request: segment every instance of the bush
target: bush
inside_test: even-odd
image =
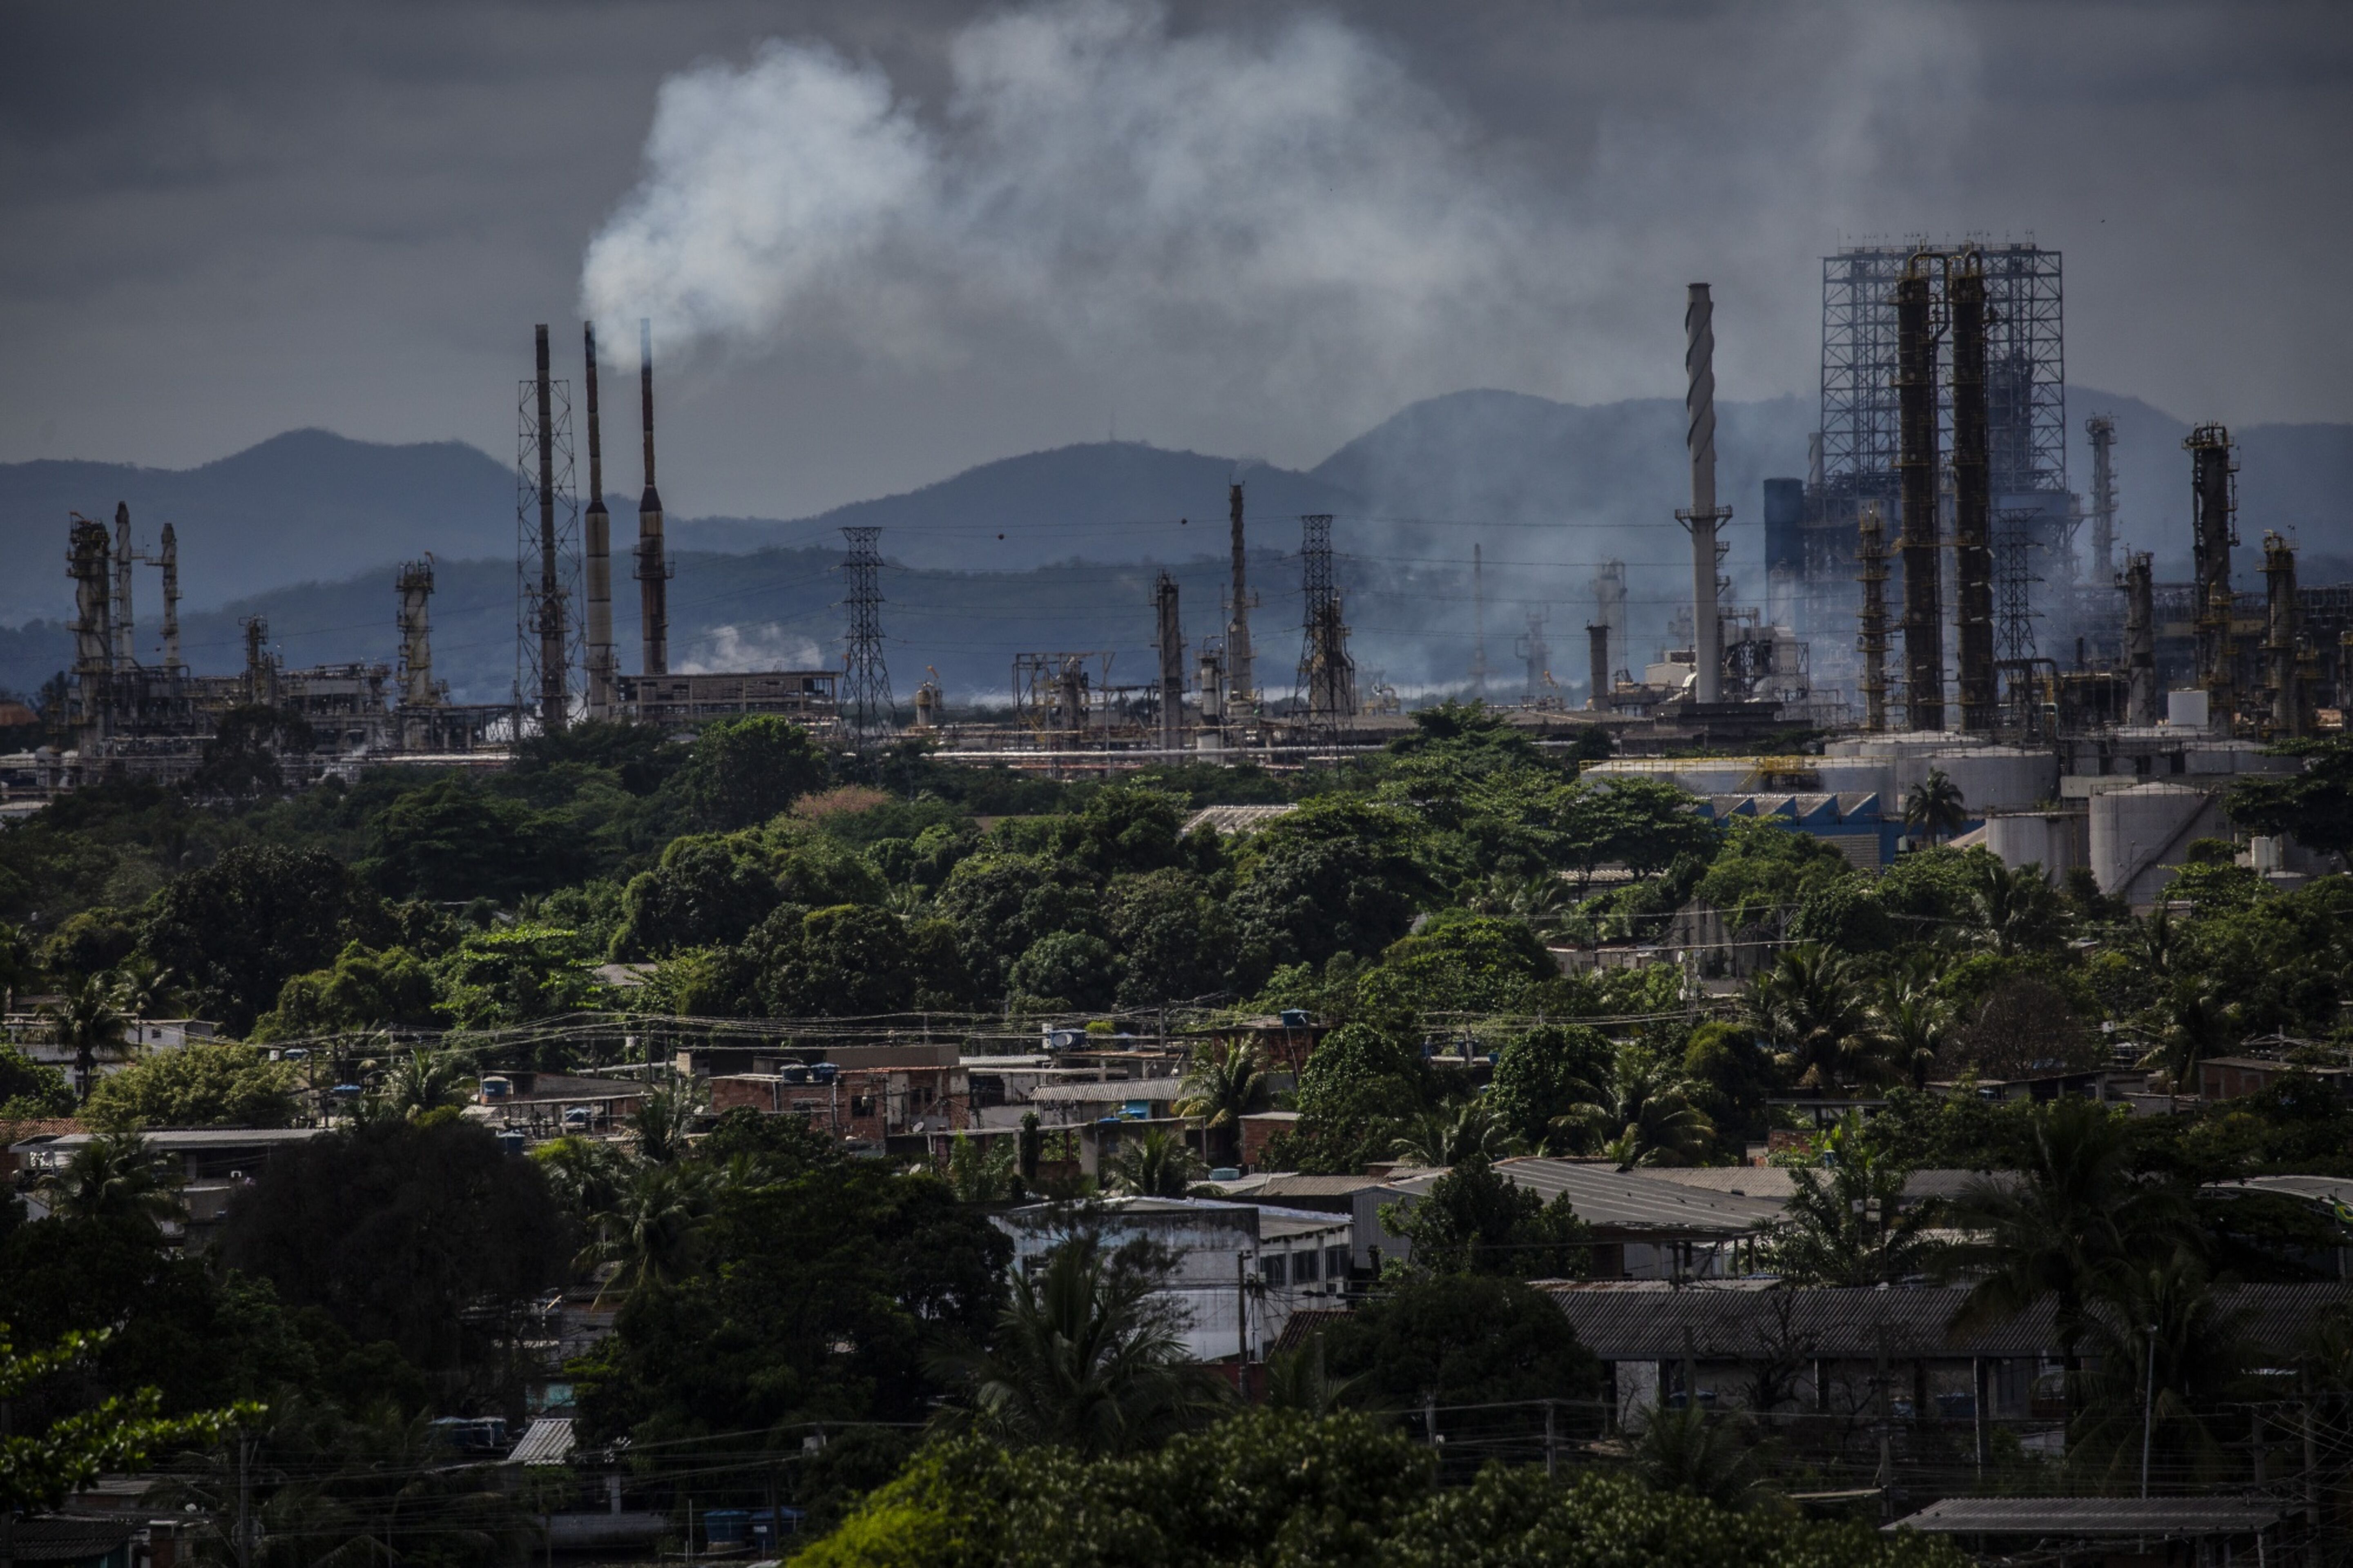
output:
[[[287,1127],[293,1118],[300,1082],[291,1065],[271,1061],[255,1046],[224,1041],[146,1053],[122,1070],[99,1080],[83,1106],[83,1119],[104,1131],[155,1127],[232,1126],[265,1128]]]

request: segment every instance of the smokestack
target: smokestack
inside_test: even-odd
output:
[[[1588,625],[1590,692],[1588,706],[1590,710],[1607,711],[1612,688],[1610,677],[1609,626],[1605,623]]]
[[[1255,695],[1253,664],[1248,613],[1251,604],[1246,579],[1245,510],[1243,485],[1238,481],[1229,485],[1231,597],[1226,649],[1227,711],[1237,723],[1247,718]]]
[[[1864,707],[1863,729],[1868,733],[1883,733],[1886,728],[1886,689],[1887,618],[1884,592],[1887,576],[1887,554],[1883,515],[1878,500],[1862,500],[1858,512],[1858,581],[1862,589],[1859,617],[1860,648],[1862,658],[1861,690]]]
[[[1185,684],[1184,645],[1179,607],[1179,591],[1176,580],[1165,570],[1159,574],[1155,585],[1155,640],[1159,664],[1159,743],[1163,749],[1173,752],[1181,749],[1184,736],[1183,711]]]
[[[182,652],[177,612],[178,590],[175,531],[171,523],[165,522],[160,531],[158,561],[162,577],[164,662],[166,673],[175,678],[182,672]]]
[[[584,323],[585,387],[591,499],[584,517],[584,564],[586,623],[586,675],[587,716],[594,721],[611,718],[615,700],[610,554],[610,518],[604,493],[598,394],[598,360],[593,322]]]
[[[438,705],[438,694],[433,682],[429,632],[429,598],[435,587],[432,562],[429,554],[425,560],[404,564],[396,581],[400,602],[399,628],[401,640],[400,705],[410,709]]]
[[[2273,738],[2294,738],[2300,734],[2302,709],[2296,667],[2298,614],[2295,548],[2274,531],[2267,531],[2263,541],[2265,574],[2268,593],[2268,619],[2266,647]]]
[[[1627,593],[1624,562],[1614,559],[1601,561],[1596,568],[1595,584],[1597,619],[1608,627],[1611,647],[1619,658],[1624,658],[1630,647],[1627,614]],[[1613,688],[1617,674],[1627,666],[1614,667],[1609,673]]]
[[[635,574],[641,589],[642,673],[649,677],[668,674],[666,591],[670,571],[665,556],[662,504],[656,487],[653,396],[649,320],[640,319],[640,384],[645,483],[640,503],[639,531]]]
[[[1688,285],[1686,315],[1687,439],[1692,481],[1692,508],[1675,515],[1686,523],[1693,542],[1694,700],[1704,704],[1721,701],[1723,656],[1716,574],[1721,553],[1716,542],[1717,526],[1731,516],[1730,510],[1716,506],[1714,395],[1712,306],[1708,283]]]
[[[2232,549],[2238,542],[2235,531],[2235,463],[2230,432],[2219,423],[2199,426],[2183,443],[2193,458],[2194,555],[2198,622],[2199,680],[2209,691],[2210,725],[2218,732],[2228,733],[2232,726],[2237,658],[2232,637]]]
[[[132,608],[134,555],[128,503],[119,502],[114,521],[112,636],[114,666],[119,671],[128,672],[137,665]]]
[[[279,703],[278,667],[268,652],[269,627],[266,617],[255,616],[241,622],[244,634],[246,666],[244,682],[246,701],[248,705],[276,707]]]
[[[2115,437],[2115,423],[2112,415],[2094,415],[2087,420],[2085,428],[2091,443],[2093,455],[2092,568],[2095,582],[2108,580],[2114,574],[2113,555],[2117,507],[2112,450]]]
[[[2158,721],[2158,700],[2154,642],[2152,555],[2148,552],[2131,552],[2120,584],[2126,596],[2126,658],[2127,679],[2127,723],[2136,726],[2154,726]]]
[[[560,733],[567,723],[568,690],[565,611],[560,574],[555,517],[551,364],[547,325],[535,327],[535,390],[538,424],[537,438],[541,562],[539,603],[540,668],[540,716],[543,735]]]
[[[1972,250],[1959,257],[1957,268],[1948,273],[1947,294],[1952,346],[1953,455],[1957,590],[1957,642],[1961,730],[1971,734],[1990,734],[1995,727],[1998,702],[1991,552],[1985,287],[1980,257]]]
[[[1902,501],[1906,724],[1913,731],[1938,731],[1944,728],[1944,671],[1937,483],[1936,338],[1933,329],[1929,280],[1922,268],[1926,253],[1912,257],[1894,291],[1898,336],[1899,478]]]

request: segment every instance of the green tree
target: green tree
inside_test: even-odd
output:
[[[1594,1097],[1594,1086],[1609,1072],[1614,1048],[1599,1031],[1584,1026],[1546,1024],[1507,1043],[1497,1057],[1487,1099],[1515,1136],[1529,1146],[1543,1141],[1556,1118]]]
[[[1722,842],[1722,830],[1697,812],[1698,799],[1666,781],[1630,776],[1609,778],[1606,784],[1573,792],[1563,826],[1568,841],[1569,863],[1587,878],[1601,864],[1618,862],[1643,877],[1659,874],[1685,854],[1709,859]]]
[[[1240,1163],[1241,1118],[1271,1109],[1272,1102],[1271,1082],[1258,1047],[1245,1037],[1205,1045],[1197,1049],[1182,1086],[1182,1097],[1173,1107],[1178,1115],[1197,1119],[1206,1133],[1213,1134],[1225,1164]]]
[[[392,896],[448,901],[484,898],[505,906],[572,879],[586,868],[573,826],[556,813],[538,811],[523,801],[498,793],[472,779],[453,773],[402,795],[371,823],[364,872],[375,885]]]
[[[1092,1457],[1152,1447],[1208,1412],[1214,1391],[1184,1343],[1182,1310],[1161,1289],[1166,1268],[1129,1248],[1109,1253],[1082,1237],[1058,1246],[1036,1274],[1017,1273],[987,1350],[948,1357],[943,1368],[965,1390],[961,1418],[995,1439],[1028,1446],[1055,1446]]]
[[[2102,1491],[2118,1492],[2137,1484],[2146,1438],[2155,1488],[2168,1493],[2208,1488],[2228,1479],[2238,1468],[2231,1449],[2245,1438],[2232,1405],[2260,1394],[2249,1335],[2249,1311],[2224,1308],[2204,1261],[2186,1247],[2159,1258],[2116,1259],[2101,1271],[2092,1292],[2098,1308],[2084,1319],[2084,1343],[2092,1354],[2077,1420],[2069,1436],[2068,1466]]]
[[[708,724],[698,735],[689,760],[675,783],[696,824],[706,831],[723,832],[758,826],[788,809],[797,798],[824,787],[829,772],[827,760],[803,728],[771,715],[753,715]]]
[[[1380,1219],[1388,1231],[1408,1240],[1416,1270],[1448,1275],[1475,1274],[1523,1279],[1582,1277],[1590,1271],[1589,1231],[1564,1194],[1547,1204],[1535,1193],[1506,1180],[1482,1154],[1472,1153],[1438,1179],[1417,1202],[1383,1205]]]
[[[1448,1168],[1474,1160],[1491,1161],[1525,1152],[1525,1147],[1508,1121],[1484,1096],[1429,1110],[1407,1122],[1390,1146],[1390,1153],[1427,1168]]]
[[[299,768],[317,742],[310,725],[294,711],[258,704],[231,707],[216,719],[213,734],[206,741],[200,763],[188,781],[188,794],[202,799],[247,801],[283,795],[290,784],[286,775],[290,762]]]
[[[1597,1087],[1596,1099],[1570,1107],[1554,1124],[1586,1147],[1596,1149],[1622,1166],[1696,1163],[1714,1141],[1715,1127],[1694,1101],[1698,1088],[1683,1077],[1679,1059],[1631,1042],[1618,1048],[1609,1074]]]
[[[1137,1007],[1204,999],[1224,989],[1224,970],[1234,942],[1230,924],[1207,878],[1186,868],[1169,868],[1114,879],[1105,892],[1103,912],[1105,933],[1123,965],[1115,1000],[1123,1006]]]
[[[1845,955],[1815,944],[1801,944],[1784,950],[1774,965],[1752,980],[1744,1002],[1748,1021],[1776,1047],[1779,1064],[1799,1087],[1831,1091],[1873,1077],[1871,1021],[1867,1003],[1852,962]]]
[[[626,920],[611,943],[614,957],[639,960],[697,946],[729,945],[741,942],[783,901],[783,893],[763,851],[750,834],[681,837],[665,847],[657,867],[630,879],[624,896]]]
[[[355,942],[338,953],[332,967],[291,976],[280,990],[275,1007],[258,1019],[251,1037],[261,1043],[373,1029],[388,1026],[433,1026],[447,1021],[438,1001],[433,971],[416,952],[403,946],[378,950]]]
[[[72,1088],[60,1069],[32,1060],[13,1046],[0,1041],[0,1121],[70,1116],[76,1101]]]
[[[263,1409],[249,1403],[173,1417],[163,1416],[161,1393],[151,1387],[111,1397],[61,1419],[35,1434],[0,1430],[0,1531],[16,1511],[54,1507],[69,1494],[93,1485],[103,1472],[138,1470],[152,1456],[181,1446],[217,1443],[237,1425],[259,1419]],[[109,1329],[69,1333],[45,1350],[18,1352],[5,1324],[0,1322],[0,1405],[25,1396],[43,1383],[85,1365],[112,1336]]]
[[[51,1212],[64,1219],[96,1224],[125,1222],[162,1223],[183,1216],[179,1174],[134,1131],[95,1138],[74,1152],[62,1167],[46,1176],[39,1188]]]
[[[638,1158],[656,1164],[667,1164],[681,1159],[689,1152],[688,1135],[706,1108],[707,1091],[697,1079],[683,1079],[662,1085],[649,1085],[641,1095],[638,1108],[629,1117],[629,1126],[636,1138]]]
[[[1961,791],[1941,769],[1931,769],[1922,783],[1915,784],[1904,798],[1904,825],[1908,830],[1925,837],[1932,843],[1957,836],[1968,820],[1968,809]]]
[[[2273,835],[2285,834],[2312,850],[2342,858],[2353,851],[2353,742],[2337,735],[2277,749],[2304,756],[2304,766],[2295,773],[2244,776],[2232,784],[2224,803],[2232,822],[2251,832]]]
[[[459,1027],[492,1028],[586,1009],[593,1005],[598,994],[593,970],[599,952],[579,931],[546,924],[519,923],[468,933],[454,949],[430,964],[442,1006]]]
[[[1360,1399],[1370,1408],[1418,1413],[1432,1401],[1442,1406],[1589,1397],[1595,1389],[1599,1368],[1550,1297],[1518,1279],[1493,1274],[1444,1274],[1417,1270],[1326,1330],[1328,1363],[1335,1374],[1359,1378]]]
[[[1651,1489],[1697,1498],[1736,1512],[1755,1504],[1763,1493],[1764,1478],[1754,1436],[1745,1422],[1729,1415],[1718,1415],[1695,1404],[1678,1407],[1659,1406],[1647,1413],[1633,1443],[1634,1473]]]
[[[84,1116],[93,1126],[114,1131],[155,1127],[245,1126],[275,1128],[290,1125],[296,1112],[300,1079],[291,1064],[270,1061],[259,1047],[234,1042],[192,1043],[177,1049],[150,1051],[99,1083],[85,1104]]]
[[[1794,1170],[1790,1200],[1767,1237],[1767,1267],[1793,1285],[1859,1287],[1898,1284],[1924,1271],[1935,1257],[1934,1206],[1924,1203],[1906,1206],[1905,1195],[1910,1172],[1870,1134],[1858,1115],[1850,1114],[1820,1140],[1825,1168]]]
[[[588,1216],[594,1237],[579,1261],[610,1270],[599,1289],[597,1300],[626,1300],[649,1289],[673,1284],[685,1278],[701,1258],[703,1226],[716,1200],[717,1184],[711,1167],[698,1164],[657,1164],[638,1167],[615,1187],[606,1206]]]
[[[412,1121],[443,1108],[462,1105],[470,1096],[474,1080],[472,1060],[458,1051],[417,1049],[396,1060],[385,1077],[379,1096],[383,1110],[392,1115]]]
[[[2063,908],[2038,863],[2009,868],[1989,855],[1973,862],[1973,901],[1983,940],[2003,957],[2055,946],[2063,931]]]
[[[346,867],[322,851],[266,847],[228,849],[210,866],[176,877],[151,901],[143,918],[139,950],[179,975],[198,1015],[217,1020],[230,1034],[243,1036],[295,974],[324,968],[353,940],[381,945],[391,934],[384,904],[361,888]]]
[[[1321,967],[1338,952],[1367,957],[1382,952],[1407,935],[1416,912],[1435,892],[1435,879],[1419,857],[1419,831],[1406,812],[1340,797],[1308,804],[1250,837],[1240,884],[1229,904],[1245,968],[1255,970],[1236,988],[1250,991],[1257,977],[1285,964],[1303,962]]]
[[[108,974],[79,976],[69,982],[59,1001],[43,1005],[42,1014],[55,1043],[74,1052],[76,1091],[85,1099],[91,1093],[97,1079],[98,1058],[102,1055],[118,1059],[130,1052],[126,1038],[127,1021],[117,1005],[117,994]]]
[[[1042,1010],[1097,1010],[1112,1005],[1119,981],[1119,963],[1108,942],[1090,932],[1065,931],[1047,933],[1025,951],[1013,965],[1008,977],[1012,993],[1026,1004]]]
[[[2066,1096],[2034,1109],[2028,1120],[2029,1139],[2015,1176],[1982,1176],[1971,1182],[1952,1206],[1952,1224],[1969,1237],[1950,1254],[1957,1269],[1974,1279],[1956,1318],[1964,1326],[2002,1321],[2048,1294],[2054,1300],[2055,1328],[2071,1380],[2077,1368],[2092,1290],[2104,1270],[2185,1237],[2189,1215],[2186,1202],[2164,1183],[2135,1173],[2132,1133],[2125,1119],[2094,1101]]]
[[[1736,1140],[1763,1141],[1766,1135],[1769,1099],[1777,1088],[1774,1060],[1753,1029],[1736,1023],[1708,1023],[1694,1029],[1684,1047],[1681,1067],[1688,1098],[1707,1116],[1726,1150],[1737,1147]]]

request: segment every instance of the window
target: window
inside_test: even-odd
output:
[[[1325,1248],[1324,1257],[1326,1279],[1336,1282],[1346,1280],[1351,1266],[1351,1249],[1345,1246],[1334,1246]]]
[[[1292,1255],[1292,1271],[1294,1283],[1306,1284],[1315,1282],[1320,1277],[1320,1253],[1311,1249]]]
[[[870,1095],[852,1095],[850,1101],[850,1114],[854,1117],[867,1117],[875,1114],[876,1097]]]
[[[1288,1256],[1282,1254],[1266,1254],[1261,1256],[1260,1266],[1263,1283],[1270,1288],[1285,1288],[1288,1282],[1287,1274]]]

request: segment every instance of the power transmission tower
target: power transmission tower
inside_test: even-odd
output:
[[[1330,514],[1303,515],[1303,642],[1297,684],[1304,721],[1314,741],[1333,744],[1340,738],[1356,710],[1354,665],[1346,650],[1346,629],[1333,570]]]
[[[852,743],[862,747],[890,733],[892,728],[892,699],[885,663],[879,618],[880,527],[849,527],[842,529],[849,551],[841,568],[848,579],[845,676],[840,703]]]

